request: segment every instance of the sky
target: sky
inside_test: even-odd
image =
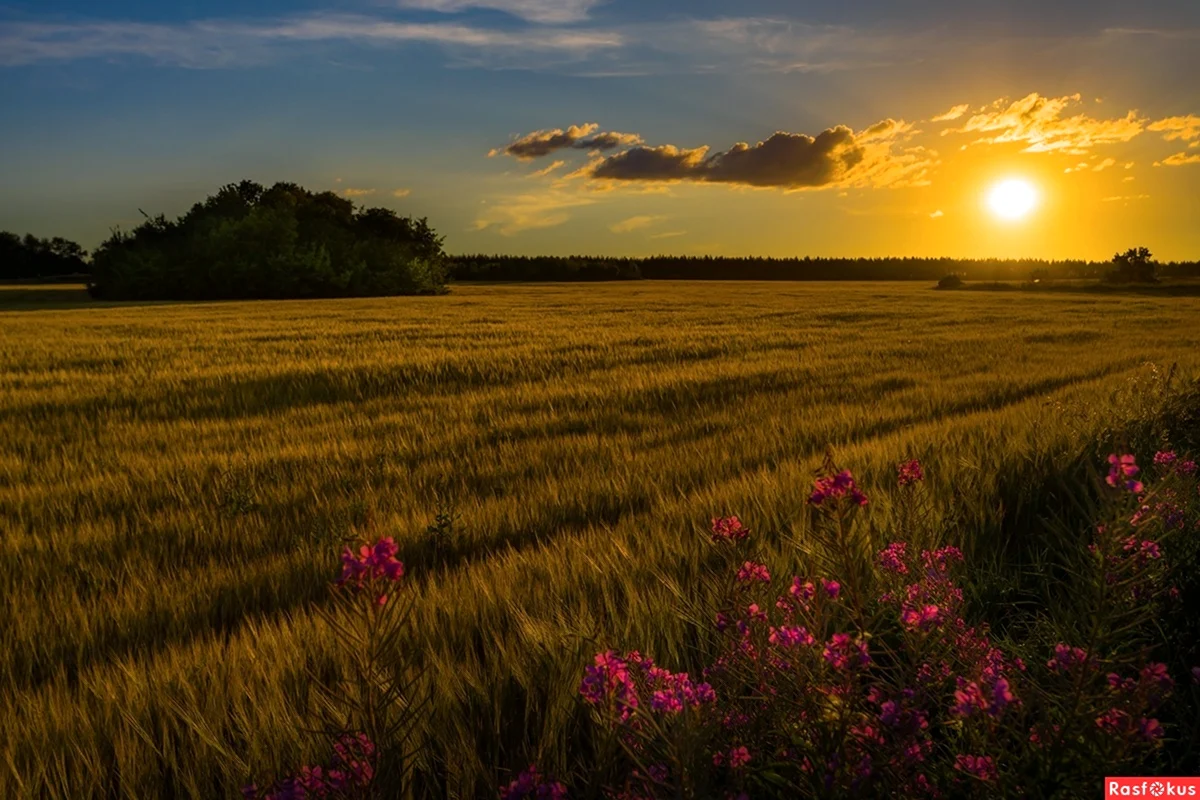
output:
[[[71,238],[93,248],[115,227],[132,228],[145,213],[178,216],[226,183],[289,181],[430,220],[450,251],[518,254],[1019,257],[1104,259],[1127,247],[1148,246],[1161,260],[1200,260],[1200,4],[1193,0],[859,0],[848,4],[791,0],[268,0],[0,0],[0,229]],[[1019,207],[995,199],[996,186],[1018,187]]]

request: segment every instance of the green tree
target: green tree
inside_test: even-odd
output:
[[[1145,247],[1136,247],[1114,255],[1113,262],[1115,269],[1111,276],[1113,280],[1120,282],[1156,282],[1155,273],[1156,264],[1152,259],[1151,251]]]

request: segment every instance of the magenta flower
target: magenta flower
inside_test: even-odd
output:
[[[1154,741],[1162,737],[1164,733],[1164,729],[1157,719],[1149,718],[1140,718],[1138,724],[1138,732],[1141,737],[1148,741]]]
[[[578,691],[588,703],[594,706],[601,706],[611,698],[626,709],[638,706],[638,697],[629,669],[629,664],[614,651],[610,650],[596,655],[592,666],[587,667]]]
[[[520,773],[517,778],[506,786],[499,789],[500,800],[522,800],[529,798],[536,800],[564,800],[567,796],[566,788],[562,783],[546,779],[539,772],[536,765],[530,765],[527,769]]]
[[[836,599],[840,593],[840,583],[834,580],[829,580],[821,579],[822,588],[830,599]]]
[[[988,704],[977,682],[969,682],[954,692],[954,704],[951,709],[952,716],[965,718],[970,716],[976,712],[987,708]]]
[[[803,605],[807,606],[808,601],[812,600],[815,596],[816,591],[815,587],[812,583],[807,581],[802,584],[798,576],[794,576],[792,583],[788,590],[790,595],[800,601]]]
[[[1134,478],[1140,471],[1135,458],[1132,454],[1120,455],[1113,454],[1108,457],[1110,468],[1106,481],[1109,485],[1118,488],[1122,488],[1135,494],[1143,492],[1144,484]]]
[[[862,666],[869,664],[871,659],[865,642],[853,642],[849,634],[843,633],[838,633],[833,635],[825,647],[822,654],[825,661],[838,670],[844,670],[855,664]]]
[[[739,570],[736,577],[737,581],[741,583],[750,583],[755,581],[769,583],[771,579],[770,573],[765,565],[750,561],[746,561]]]
[[[1177,454],[1173,451],[1158,451],[1153,458],[1153,462],[1156,466],[1167,467],[1176,462],[1177,458]]]
[[[404,564],[395,558],[398,548],[392,536],[380,540],[373,545],[362,545],[356,555],[348,546],[341,555],[342,571],[337,581],[337,585],[349,585],[357,591],[371,586],[373,591],[378,592],[375,602],[376,607],[384,605],[388,597],[382,586],[399,581],[405,574]]]
[[[744,746],[739,746],[729,750],[729,765],[731,769],[739,769],[743,767],[751,761],[751,752]]]
[[[997,773],[994,761],[990,756],[958,755],[955,762],[955,768],[986,782],[990,782],[997,777]]]
[[[712,538],[713,542],[724,541],[740,541],[746,538],[751,531],[743,525],[737,515],[725,518],[712,518]]]
[[[924,472],[919,460],[914,459],[898,464],[898,485],[901,487],[924,481]]]
[[[880,567],[886,571],[898,574],[908,574],[908,568],[906,564],[907,556],[907,542],[900,541],[892,543],[878,553],[877,560]]]
[[[1122,729],[1128,716],[1124,711],[1116,708],[1112,708],[1095,719],[1095,723],[1101,730],[1109,733],[1113,733]]]
[[[769,637],[769,642],[783,647],[808,646],[815,644],[815,639],[804,626],[789,626],[785,625],[778,628],[772,628]]]
[[[1066,672],[1078,665],[1087,663],[1089,658],[1087,652],[1081,648],[1069,646],[1060,642],[1055,647],[1055,653],[1047,662],[1047,667],[1058,672]]]
[[[822,505],[828,500],[834,500],[847,497],[855,504],[859,506],[867,506],[868,498],[858,487],[850,471],[844,470],[835,475],[818,478],[814,482],[814,489],[809,499],[809,503],[815,505]]]

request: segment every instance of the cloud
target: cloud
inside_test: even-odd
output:
[[[1131,201],[1151,198],[1149,194],[1137,194],[1139,195],[1117,196],[1113,196],[1102,198],[1102,202],[1112,202]]]
[[[593,180],[614,182],[685,181],[795,190],[841,186],[881,186],[914,185],[924,182],[928,170],[934,163],[934,152],[918,147],[897,149],[896,145],[914,133],[909,123],[888,119],[857,133],[847,126],[835,126],[815,136],[778,132],[758,144],[739,143],[728,149],[710,154],[710,147],[683,148],[673,145],[637,146],[589,165],[582,173]]]
[[[956,105],[947,111],[939,115],[932,117],[930,121],[937,122],[956,120],[963,116],[969,109],[969,104]]]
[[[649,227],[665,219],[666,218],[661,216],[639,215],[621,221],[610,226],[609,230],[614,233],[629,233]]]
[[[945,216],[943,210],[937,210],[929,214],[930,219],[936,219],[941,218]]]
[[[408,197],[411,193],[411,189],[405,188],[399,188],[392,191],[392,196],[396,198],[403,198]]]
[[[943,134],[983,133],[992,135],[976,139],[972,144],[1022,143],[1027,145],[1022,152],[1062,152],[1085,155],[1093,146],[1127,142],[1139,135],[1144,129],[1146,121],[1133,109],[1125,117],[1106,120],[1095,119],[1084,114],[1064,117],[1063,113],[1082,99],[1079,94],[1055,98],[1044,97],[1035,92],[1017,101],[999,100],[968,118],[962,127],[944,130]]]
[[[1147,126],[1147,130],[1154,132],[1163,132],[1165,140],[1172,141],[1178,140],[1187,141],[1200,138],[1200,116],[1189,115],[1170,117],[1154,122]]]
[[[639,135],[614,132],[597,132],[600,126],[594,122],[581,125],[572,125],[566,129],[538,130],[520,137],[511,142],[507,146],[489,151],[489,157],[503,154],[513,156],[519,160],[526,161],[545,156],[559,150],[568,148],[584,150],[607,151],[622,146],[640,144],[642,140]]]
[[[676,230],[674,231],[669,231],[653,234],[648,237],[652,240],[658,240],[681,237],[687,234],[687,230]]]
[[[525,57],[532,53],[554,53],[580,56],[594,51],[619,47],[624,41],[618,33],[595,30],[569,30],[535,27],[519,30],[499,30],[459,24],[402,22],[366,16],[319,14],[252,23],[219,20],[194,21],[175,25],[127,22],[86,21],[68,22],[0,22],[0,66],[18,66],[49,62],[128,56],[146,58],[160,64],[194,68],[220,68],[268,63],[286,45],[340,41],[383,46],[430,42],[478,60],[480,52]]]
[[[1101,172],[1108,168],[1113,166],[1117,163],[1115,159],[1111,158],[1107,158],[1092,167],[1092,171],[1097,172]]]
[[[565,166],[566,162],[562,160],[556,160],[546,167],[531,173],[531,177],[544,177],[564,166]]]
[[[1154,166],[1180,166],[1194,164],[1200,164],[1200,153],[1196,154],[1189,154],[1184,152],[1180,152],[1169,157],[1160,162],[1155,162]]]
[[[540,194],[529,194],[499,198],[494,202],[487,203],[488,207],[477,218],[474,225],[475,230],[480,231],[493,229],[504,236],[510,236],[525,230],[555,227],[568,221],[570,216],[565,209],[589,205],[596,202],[590,198],[558,191],[551,191]]]
[[[456,13],[470,9],[481,9],[498,10],[533,23],[554,24],[579,22],[587,19],[591,8],[601,4],[604,0],[398,0],[397,5],[402,8],[433,11],[443,13]]]
[[[345,188],[342,193],[347,197],[352,198],[367,197],[375,194],[377,190],[373,189]]]

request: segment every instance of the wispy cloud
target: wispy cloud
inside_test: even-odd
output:
[[[346,188],[341,192],[348,198],[358,198],[370,196],[376,194],[377,190],[375,189]]]
[[[665,217],[648,215],[640,215],[627,218],[608,227],[611,232],[620,234],[633,232],[639,230],[652,226],[665,219]]]
[[[672,231],[668,231],[652,234],[648,237],[652,240],[660,240],[680,237],[689,233],[685,230],[674,230]]]
[[[622,45],[621,35],[610,31],[532,27],[521,30],[501,30],[454,23],[422,23],[397,21],[358,15],[312,15],[272,21],[242,22],[227,20],[196,21],[176,25],[102,21],[50,22],[0,22],[0,66],[18,66],[44,62],[132,56],[147,58],[157,63],[193,68],[217,68],[262,63],[278,55],[281,46],[337,41],[381,46],[428,42],[477,59],[480,53],[552,53],[581,55]]]
[[[1192,115],[1170,117],[1157,121],[1147,126],[1147,130],[1154,132],[1162,132],[1166,141],[1190,141],[1194,139],[1200,139],[1200,116]]]
[[[544,168],[531,173],[531,177],[544,177],[566,165],[566,161],[562,160],[556,160]]]
[[[531,22],[547,24],[558,24],[580,22],[587,19],[591,9],[601,4],[605,0],[398,0],[397,5],[402,8],[426,10],[444,13],[456,13],[470,9],[481,9],[498,10]]]
[[[486,203],[487,207],[476,218],[474,225],[476,231],[495,230],[503,236],[511,236],[524,230],[548,228],[563,224],[570,219],[569,208],[590,205],[597,201],[593,198],[556,190],[538,194],[528,194],[499,198]]]
[[[1181,152],[1168,157],[1160,162],[1155,162],[1154,166],[1180,166],[1196,164],[1200,164],[1200,153],[1192,154]]]
[[[392,193],[393,198],[403,198],[408,197],[411,193],[411,189],[405,188],[397,188]]]
[[[959,104],[954,106],[947,111],[931,118],[931,122],[939,122],[956,120],[966,114],[970,107],[969,104]]]
[[[1035,92],[1015,101],[1000,99],[969,117],[962,126],[943,131],[942,135],[972,133],[990,134],[975,140],[972,144],[1020,143],[1027,145],[1022,152],[1061,152],[1086,155],[1095,146],[1127,142],[1141,134],[1147,121],[1132,109],[1123,118],[1097,119],[1081,113],[1073,116],[1064,116],[1065,110],[1082,102],[1079,94],[1054,98],[1043,96]]]
[[[930,219],[937,219],[941,218],[945,216],[943,211],[939,209],[929,214]]]

